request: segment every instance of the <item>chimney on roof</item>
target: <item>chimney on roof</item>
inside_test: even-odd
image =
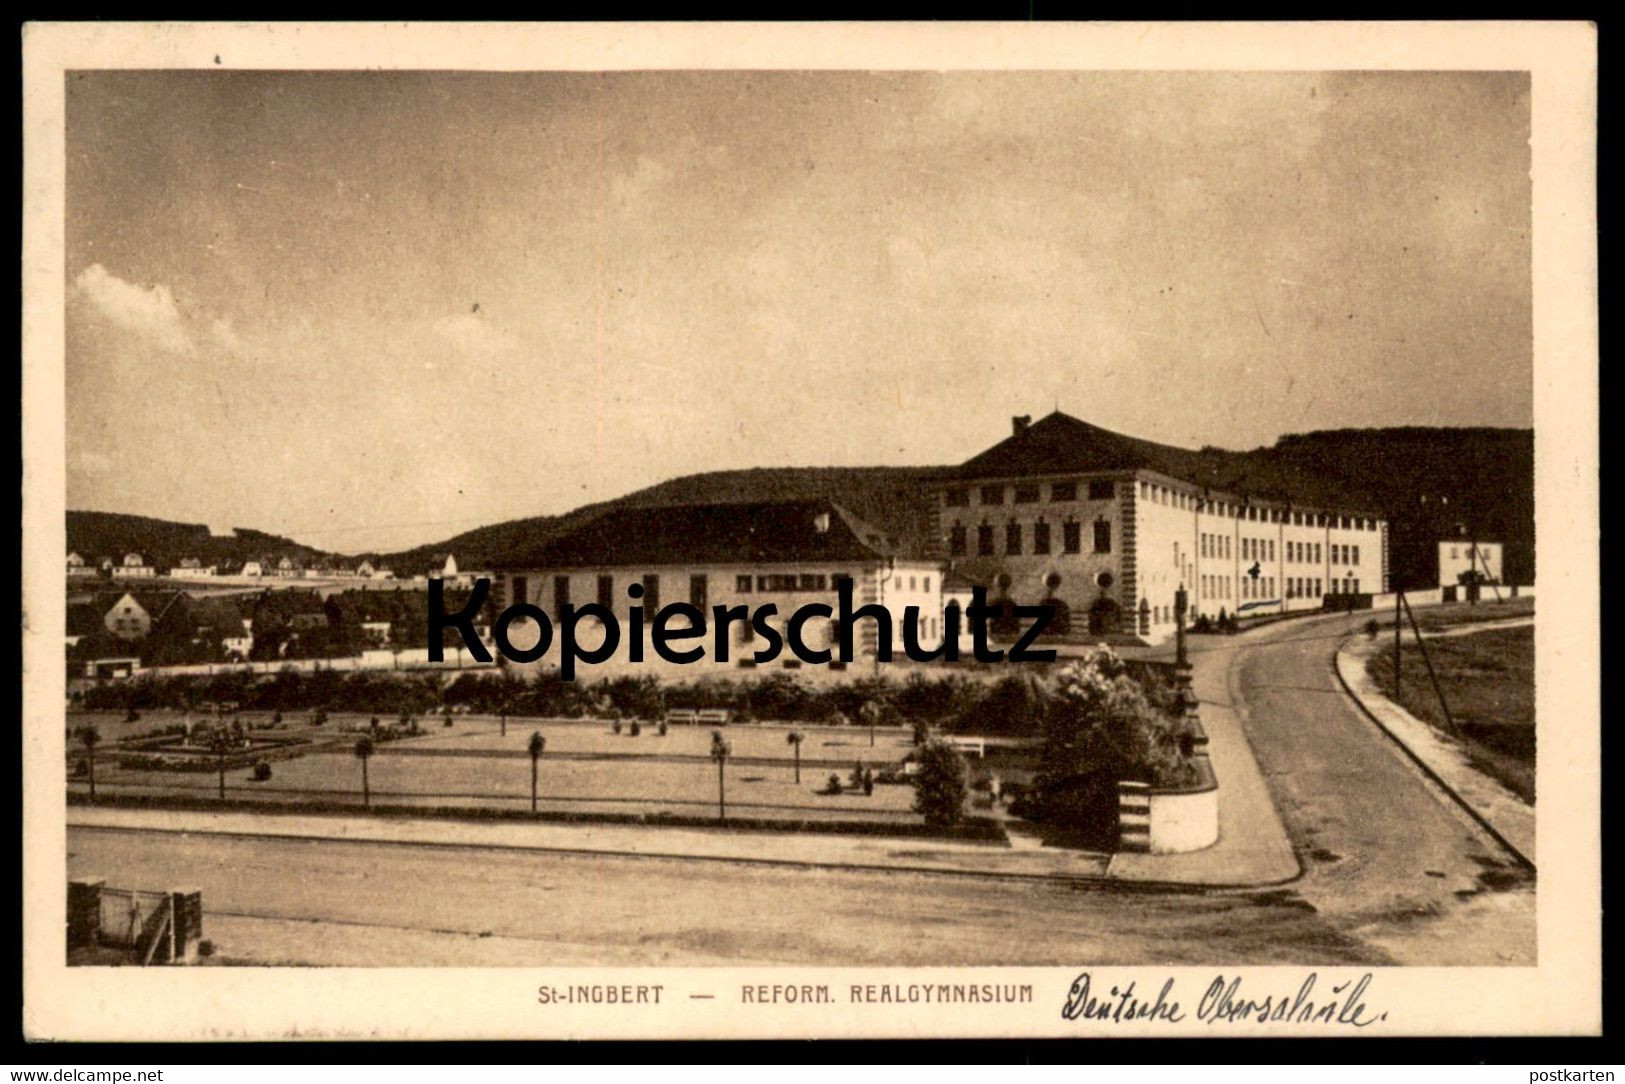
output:
[[[1012,435],[1018,437],[1024,434],[1030,426],[1032,420],[1031,415],[1012,416]]]
[[[828,512],[820,512],[813,517],[813,526],[816,533],[823,534],[829,532],[830,522],[830,517]]]

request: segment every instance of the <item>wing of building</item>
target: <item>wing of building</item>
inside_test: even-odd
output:
[[[918,543],[867,522],[832,500],[811,499],[618,508],[549,541],[494,579],[495,605],[501,609],[518,602],[536,606],[555,619],[569,606],[595,602],[615,615],[623,630],[621,656],[625,655],[630,612],[635,605],[648,616],[673,601],[693,605],[710,618],[716,607],[756,609],[769,603],[778,609],[766,622],[781,637],[793,612],[810,602],[834,607],[842,578],[852,580],[854,606],[882,603],[900,623],[908,606],[919,608],[914,633],[922,648],[942,643],[942,563]],[[752,656],[765,638],[745,621],[727,630],[728,658],[719,660],[709,637],[705,662],[681,667],[680,676],[697,677],[708,669],[756,669]],[[815,616],[804,624],[803,641],[815,651],[832,647],[840,630],[835,621]],[[874,621],[861,621],[854,629],[856,655],[872,669],[880,634]],[[776,668],[815,669],[786,653],[770,664]],[[639,672],[658,672],[666,665],[649,655],[639,664]],[[816,669],[836,673],[846,668],[837,660]],[[601,672],[609,674],[618,667],[607,663]]]
[[[1235,457],[1195,452],[1117,434],[1056,411],[1038,422],[1015,417],[1010,437],[952,470],[940,485],[938,511],[953,572],[988,590],[990,598],[1022,605],[1048,602],[1066,631],[1095,635],[1129,634],[1154,643],[1173,635],[1177,590],[1185,587],[1192,619],[1321,608],[1338,597],[1380,593],[1387,589],[1388,524],[1372,512],[1303,502],[1304,493],[1324,494],[1315,480],[1247,475]]]

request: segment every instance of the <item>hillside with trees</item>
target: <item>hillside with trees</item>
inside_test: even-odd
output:
[[[182,523],[129,514],[69,510],[66,515],[66,548],[93,563],[106,556],[118,561],[126,552],[138,552],[158,567],[171,567],[186,557],[195,557],[209,563],[289,556],[301,561],[334,556],[287,538],[245,528],[236,528],[231,536],[214,536],[207,525]]]

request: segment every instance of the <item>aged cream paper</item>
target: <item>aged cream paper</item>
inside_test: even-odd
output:
[[[1597,341],[1595,210],[1595,28],[1582,24],[1329,24],[899,25],[419,25],[33,24],[24,29],[24,530],[25,1030],[33,1039],[184,1040],[311,1038],[692,1038],[1258,1036],[1597,1034],[1601,1027]],[[1098,965],[1087,951],[1052,966],[905,967],[891,961],[921,958],[903,939],[931,942],[931,923],[888,922],[868,957],[811,965],[668,967],[657,939],[643,961],[620,953],[603,967],[65,967],[63,948],[66,833],[61,652],[65,618],[60,576],[67,502],[66,295],[83,268],[66,263],[67,85],[77,74],[113,71],[766,72],[841,73],[981,72],[984,90],[1002,73],[1527,72],[1532,188],[1532,325],[1539,613],[1536,632],[1539,814],[1535,950],[1519,966],[1437,967],[1236,960],[1190,966],[1181,931],[1131,965]],[[1331,1020],[1219,1019],[1206,992],[1240,980],[1238,998],[1293,1003],[1313,976],[1316,1003],[1337,1002]],[[1066,1005],[1084,978],[1109,1007],[1132,982],[1141,1004],[1181,1004],[1141,1019],[1067,1018]],[[701,897],[711,868],[691,864]]]

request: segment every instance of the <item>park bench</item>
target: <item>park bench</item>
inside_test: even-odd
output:
[[[697,721],[697,713],[695,709],[681,708],[683,709],[669,709],[665,714],[665,721],[672,725],[694,725]]]
[[[701,709],[697,714],[697,723],[704,725],[719,725],[724,726],[728,725],[732,717],[732,712],[727,709]]]
[[[972,754],[979,758],[985,757],[985,740],[981,738],[957,737],[949,737],[947,740],[950,745],[961,753]]]

